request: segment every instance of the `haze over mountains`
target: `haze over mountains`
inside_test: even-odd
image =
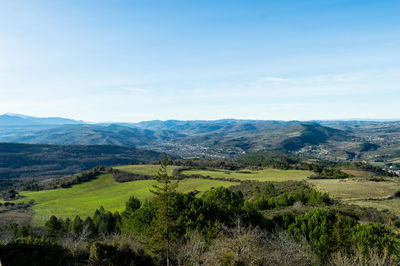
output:
[[[0,142],[11,142],[35,144],[78,145],[117,145],[159,151],[165,151],[182,157],[233,157],[250,152],[264,149],[283,150],[309,156],[337,161],[352,160],[373,160],[382,155],[396,157],[400,152],[400,122],[392,121],[381,122],[367,121],[312,121],[308,122],[292,121],[246,120],[229,119],[206,121],[199,120],[189,121],[170,120],[166,121],[147,121],[136,123],[102,123],[96,124],[56,117],[52,118],[39,118],[13,114],[0,115]]]
[[[6,126],[29,125],[52,125],[73,124],[77,124],[84,123],[83,121],[79,121],[71,119],[64,118],[58,117],[48,117],[46,118],[34,117],[18,114],[11,113],[7,113],[7,114],[0,115],[0,126]]]

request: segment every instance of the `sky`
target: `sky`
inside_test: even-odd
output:
[[[59,116],[96,122],[107,121],[133,122],[158,119],[162,120],[175,119],[185,120],[234,118],[243,119],[291,120],[378,119],[400,119],[400,1],[312,0],[211,0],[194,1],[112,0],[1,0],[0,5],[0,113],[17,113],[42,117]]]

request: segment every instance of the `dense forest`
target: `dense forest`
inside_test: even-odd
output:
[[[35,145],[14,143],[0,143],[0,182],[5,179],[20,178],[51,178],[75,174],[90,169],[99,165],[109,166],[121,164],[140,163],[162,160],[162,153],[152,151],[142,150],[130,147],[115,146],[109,145],[72,145],[68,146],[39,144]]]

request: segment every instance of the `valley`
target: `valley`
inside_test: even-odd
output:
[[[399,167],[397,162],[400,158],[400,122],[396,121],[281,121],[259,120],[243,120],[229,119],[209,121],[182,121],[176,120],[160,121],[156,120],[136,123],[100,123],[96,124],[79,121],[75,121],[68,124],[45,124],[46,120],[34,123],[34,118],[29,117],[22,124],[21,117],[6,116],[7,123],[0,126],[0,142],[15,142],[31,144],[74,145],[116,145],[168,153],[173,156],[187,158],[199,157],[206,158],[232,158],[245,154],[265,149],[286,151],[305,157],[311,157],[323,160],[342,162],[347,161],[354,161],[381,162],[388,166]],[[6,120],[2,115],[0,119]]]

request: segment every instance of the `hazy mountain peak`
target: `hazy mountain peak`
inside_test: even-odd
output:
[[[86,122],[66,118],[58,117],[36,117],[13,113],[6,113],[2,115],[0,115],[0,125],[3,126],[16,126],[43,125],[53,125],[74,124],[81,124]]]

